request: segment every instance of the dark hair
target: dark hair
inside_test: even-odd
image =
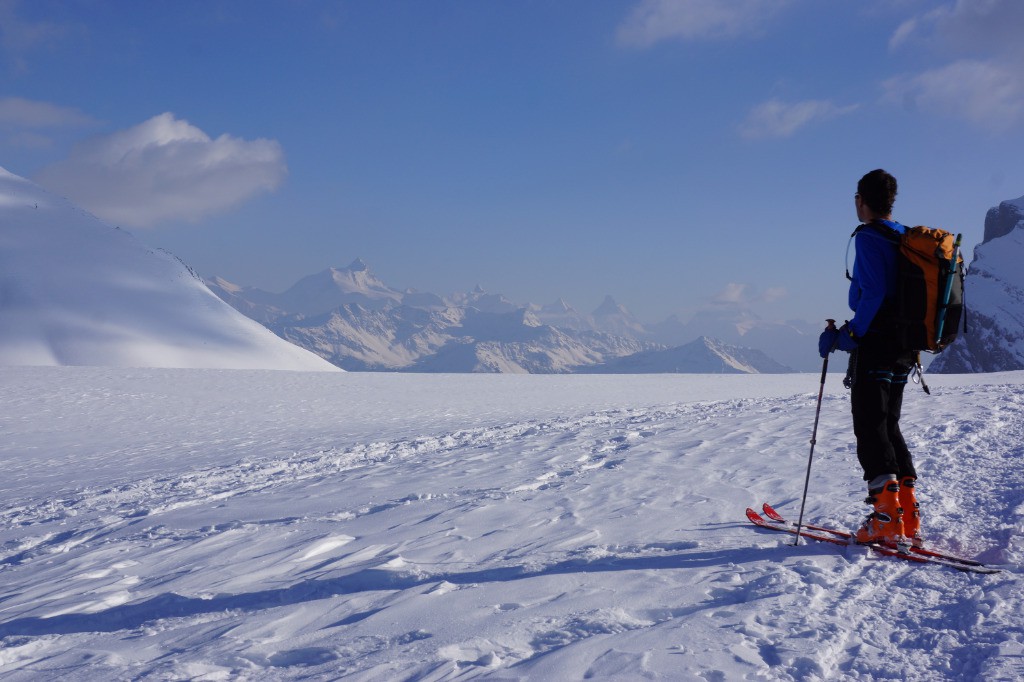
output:
[[[864,175],[857,184],[857,192],[861,197],[862,201],[878,216],[887,216],[892,213],[892,209],[897,193],[897,181],[891,174],[881,169],[876,169]]]

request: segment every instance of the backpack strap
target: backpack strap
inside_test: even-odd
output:
[[[872,232],[898,246],[901,240],[900,234],[896,231],[883,223],[875,222],[862,224],[855,228],[849,239],[845,257],[846,269],[846,278],[852,282],[852,277],[850,273],[849,258],[850,249],[857,234],[863,230],[870,228]]]

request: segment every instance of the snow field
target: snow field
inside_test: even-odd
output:
[[[997,576],[970,575],[816,543],[792,547],[792,536],[759,531],[744,520],[743,509],[768,500],[792,519],[799,511],[818,376],[490,377],[10,368],[0,370],[7,391],[0,400],[0,456],[11,475],[0,486],[0,677],[7,679],[356,679],[669,679],[674,680],[1017,679],[1024,675],[1024,597],[1019,582],[1024,524],[1024,374],[931,378],[933,397],[913,389],[906,403],[905,434],[918,459],[925,528],[936,546],[981,557],[1006,569]],[[838,376],[828,378],[806,518],[852,528],[865,514],[845,398]]]

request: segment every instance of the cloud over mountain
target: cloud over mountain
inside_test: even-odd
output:
[[[278,142],[266,139],[245,140],[224,134],[214,139],[198,128],[165,112],[133,127],[83,142],[74,148],[68,158],[43,169],[35,179],[47,188],[63,194],[109,222],[136,227],[150,227],[160,222],[180,220],[196,222],[211,214],[226,210],[261,192],[275,190],[288,174],[283,151]]]

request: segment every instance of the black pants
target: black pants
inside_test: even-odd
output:
[[[901,432],[899,422],[901,415],[904,391],[910,371],[915,361],[914,353],[893,348],[885,337],[869,333],[850,357],[854,383],[851,390],[851,400],[858,459],[864,471],[864,481],[870,481],[883,474],[893,474],[900,478],[917,476],[912,459]]]

